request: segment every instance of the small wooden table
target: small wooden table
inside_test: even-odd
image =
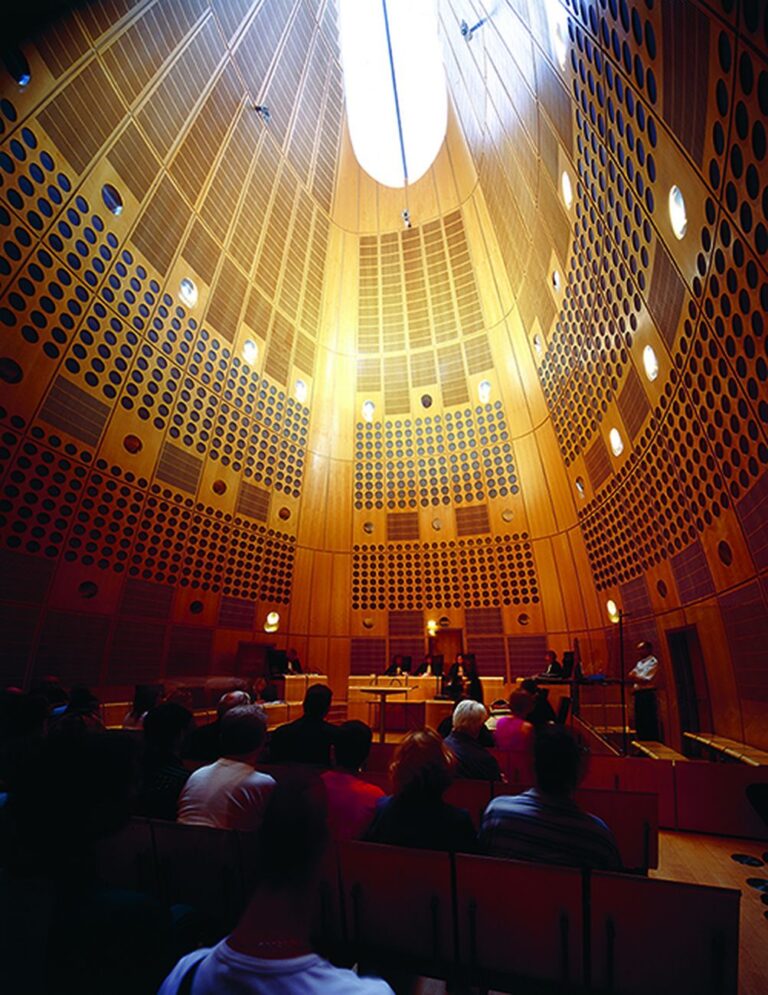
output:
[[[406,687],[396,687],[366,686],[356,689],[359,691],[367,694],[378,695],[380,700],[379,729],[379,742],[384,744],[386,731],[385,720],[385,709],[387,697],[392,695],[408,693],[414,688]]]

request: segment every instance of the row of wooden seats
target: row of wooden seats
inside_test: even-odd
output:
[[[612,830],[616,839],[624,868],[629,871],[644,873],[658,866],[658,797],[653,793],[584,789],[579,789],[575,796],[577,803],[587,811],[601,818]],[[529,785],[491,781],[458,779],[449,787],[444,797],[447,802],[468,811],[475,827],[479,831],[483,812],[492,798],[509,794],[518,794]],[[362,775],[364,779],[387,790],[387,775],[381,772],[367,772]]]
[[[407,849],[359,842],[342,843],[327,862],[319,891],[321,898],[316,930],[320,948],[351,962],[368,963],[382,971],[403,970],[504,991],[597,992],[621,995],[724,995],[737,992],[739,891],[469,855]]]
[[[313,936],[319,950],[339,962],[369,964],[380,972],[398,969],[510,991],[590,991],[620,995],[646,995],[650,992],[673,995],[735,995],[737,983],[739,892],[724,889],[490,858],[349,842],[329,849],[316,893]],[[247,898],[247,883],[260,858],[253,837],[243,834],[135,818],[121,834],[103,843],[98,854],[103,879],[112,886],[146,891],[168,904],[185,903],[210,920],[212,941],[232,928]]]
[[[658,795],[658,823],[661,828],[758,839],[768,839],[768,829],[755,812],[747,799],[746,787],[754,783],[768,783],[768,768],[751,767],[745,764],[714,764],[703,761],[688,761],[681,763],[662,759],[654,761],[645,758],[592,755],[582,788],[606,791],[647,792]],[[386,771],[395,747],[391,744],[373,744],[368,763],[369,771]],[[492,750],[502,765],[505,761],[504,751]]]
[[[711,732],[705,732],[699,733],[687,731],[683,733],[685,738],[712,751],[717,756],[722,756],[734,761],[754,767],[761,767],[768,766],[768,752],[739,741],[727,737],[719,736]]]

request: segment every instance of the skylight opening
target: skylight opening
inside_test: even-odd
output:
[[[360,166],[375,180],[388,187],[400,188],[419,179],[432,165],[444,140],[447,124],[447,88],[438,31],[436,0],[339,0],[339,30],[346,108],[351,142]]]

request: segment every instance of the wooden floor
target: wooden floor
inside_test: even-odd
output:
[[[748,886],[745,881],[750,877],[768,878],[768,859],[763,867],[748,867],[732,860],[732,854],[743,853],[762,859],[764,854],[768,858],[768,842],[662,831],[659,840],[659,868],[651,872],[651,876],[665,879],[739,889],[742,893],[740,924],[739,995],[766,995],[768,989],[768,906],[761,901],[761,892]]]

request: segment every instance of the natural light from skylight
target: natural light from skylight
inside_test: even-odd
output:
[[[436,2],[428,0],[339,0],[339,29],[346,107],[351,142],[359,163],[368,174],[385,186],[400,188],[419,179],[432,164],[444,140],[447,123],[447,89],[439,39]]]

